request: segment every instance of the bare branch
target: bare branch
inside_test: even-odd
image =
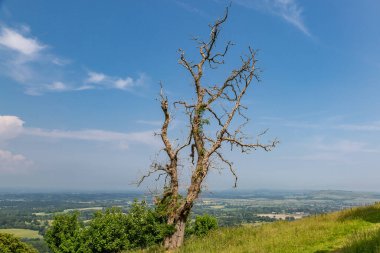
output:
[[[234,178],[234,186],[232,187],[236,188],[237,186],[237,182],[238,178],[236,173],[233,167],[233,163],[224,158],[224,157],[221,153],[217,151],[218,152],[215,152],[219,158],[223,163],[227,164],[231,173],[233,174]]]
[[[154,163],[151,165],[151,169],[145,176],[144,174],[138,182],[137,183],[138,188],[144,181],[145,179],[149,177],[153,174],[159,171],[164,171],[164,173],[159,174],[162,175],[160,174],[165,174],[167,173],[167,169],[161,165],[156,163]],[[157,181],[159,179],[158,177]]]
[[[275,148],[279,141],[276,139],[272,141],[268,144],[262,144],[258,142],[253,144],[251,144],[243,143],[242,141],[235,138],[223,138],[222,140],[241,148],[242,153],[247,152],[251,149],[252,149],[256,150],[258,148],[260,148],[266,151],[270,151],[274,148]]]
[[[169,124],[171,120],[168,107],[168,100],[166,96],[164,95],[163,90],[161,85],[160,98],[161,96],[161,108],[164,114],[164,122],[161,129],[161,133],[160,135],[162,140],[165,147],[164,151],[165,150],[170,159],[173,159],[174,157],[174,153],[172,149],[172,146],[167,134]]]

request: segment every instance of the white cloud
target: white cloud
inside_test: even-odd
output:
[[[7,27],[3,24],[0,24],[0,74],[9,78],[24,86],[26,95],[40,95],[49,92],[59,92],[80,91],[94,89],[115,89],[133,91],[133,89],[144,85],[150,80],[145,74],[140,74],[136,80],[131,77],[109,76],[103,73],[97,72],[85,72],[80,68],[75,70],[70,61],[54,55],[51,51],[51,47],[43,44],[31,35],[31,31],[29,27],[23,26],[17,29]]]
[[[130,90],[133,88],[141,87],[146,85],[146,84],[150,82],[150,79],[146,74],[142,73],[139,74],[138,78],[134,79],[131,77],[127,77],[123,78],[115,76],[112,76],[106,75],[102,73],[90,71],[86,74],[88,75],[84,82],[87,83],[97,85],[99,86],[94,86],[88,87],[92,89],[95,88],[101,89],[102,88],[114,89],[125,90]],[[89,86],[83,86],[79,88],[85,89]]]
[[[21,170],[23,170],[28,167],[32,164],[32,162],[22,155],[18,154],[13,154],[12,152],[5,150],[1,150],[0,148],[0,173],[11,173],[18,172]]]
[[[0,141],[2,140],[6,140],[14,138],[20,134],[22,133],[23,127],[24,122],[19,118],[15,116],[0,116]]]
[[[108,77],[102,73],[92,72],[88,72],[88,78],[84,81],[87,83],[92,83],[97,84],[102,82]]]
[[[280,17],[287,22],[291,24],[308,36],[312,36],[304,22],[302,17],[303,9],[299,5],[296,0],[233,0],[238,4],[244,7],[259,10],[265,12],[267,12]]]
[[[120,89],[126,89],[132,87],[133,87],[134,82],[132,78],[128,77],[124,79],[117,79],[114,84],[115,84],[115,88]]]
[[[11,152],[0,148],[0,173],[9,173],[18,172],[26,168],[33,163],[27,159],[23,155],[19,154],[14,154]],[[11,139],[15,138],[22,134],[24,129],[23,126],[24,122],[18,117],[14,116],[0,116],[0,145],[4,144]]]
[[[47,85],[47,89],[51,90],[52,91],[63,91],[68,89],[68,88],[64,83],[60,82],[54,82],[51,84]]]
[[[0,45],[9,49],[14,50],[22,54],[30,56],[38,53],[43,49],[46,47],[40,43],[35,39],[26,37],[20,33],[16,31],[6,27],[1,27],[0,38]]]

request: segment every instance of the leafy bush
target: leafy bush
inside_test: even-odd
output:
[[[45,239],[53,253],[73,253],[77,252],[86,253],[110,253],[119,252],[123,250],[138,248],[145,248],[162,242],[165,236],[173,232],[173,228],[167,225],[165,218],[161,216],[153,209],[149,208],[146,202],[138,203],[136,200],[127,214],[123,213],[121,209],[117,208],[110,208],[103,212],[99,211],[95,213],[93,219],[85,226],[79,221],[79,213],[69,214],[62,214],[55,216],[52,226],[46,232]]]
[[[172,227],[167,225],[164,217],[159,214],[156,210],[150,209],[144,201],[140,203],[134,202],[127,216],[128,222],[128,230],[127,235],[129,240],[131,244],[131,248],[144,248],[156,244],[161,243],[166,236],[174,231]]]
[[[99,211],[94,214],[94,217],[85,228],[82,232],[81,237],[83,242],[81,252],[107,253],[118,252],[121,250],[128,249],[130,245],[127,235],[128,220],[126,215],[122,213],[121,209],[115,208],[109,208],[105,212]]]
[[[0,232],[0,252],[3,253],[38,253],[38,251],[31,246],[21,241],[21,240],[10,234],[1,234]]]
[[[198,236],[202,236],[206,235],[209,231],[217,228],[218,227],[218,223],[216,218],[207,214],[204,214],[206,215],[196,217],[194,222],[189,224],[188,227],[187,231],[186,231],[188,235],[192,235],[193,234]]]
[[[79,213],[75,212],[71,214],[60,214],[55,216],[52,224],[46,232],[44,237],[51,250],[55,253],[71,253],[78,252],[81,246],[81,240],[82,234],[83,224],[78,221]]]

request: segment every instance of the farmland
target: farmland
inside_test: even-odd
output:
[[[42,237],[38,232],[38,231],[27,229],[0,229],[0,233],[6,233],[15,235],[15,236],[20,238],[35,239],[41,239]]]

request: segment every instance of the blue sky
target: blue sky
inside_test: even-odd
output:
[[[229,2],[221,0],[191,1],[180,0],[144,1],[90,1],[6,0],[0,3],[0,188],[71,190],[120,190],[137,189],[132,183],[145,173],[160,147],[160,141],[152,134],[159,129],[162,117],[157,100],[161,80],[170,99],[191,97],[192,88],[190,78],[177,62],[179,48],[184,49],[189,58],[198,58],[192,36],[207,38],[209,31],[207,25],[221,16]],[[380,104],[380,32],[378,28],[380,3],[373,0],[356,1],[346,0],[322,1],[278,0],[232,0],[229,18],[222,31],[219,46],[231,39],[236,44],[229,53],[225,66],[215,72],[208,71],[205,81],[220,81],[239,63],[239,58],[249,46],[259,50],[258,56],[262,82],[254,85],[244,101],[249,107],[248,116],[252,119],[245,131],[253,136],[268,128],[267,140],[276,137],[282,142],[275,150],[268,153],[257,151],[245,156],[233,151],[228,156],[235,164],[239,177],[238,188],[243,189],[339,189],[380,191],[380,118],[379,114]],[[234,180],[226,169],[221,174],[213,170],[207,179],[207,189],[230,189]],[[179,114],[170,130],[181,136],[185,126]],[[154,189],[154,181],[142,186],[141,190]]]

